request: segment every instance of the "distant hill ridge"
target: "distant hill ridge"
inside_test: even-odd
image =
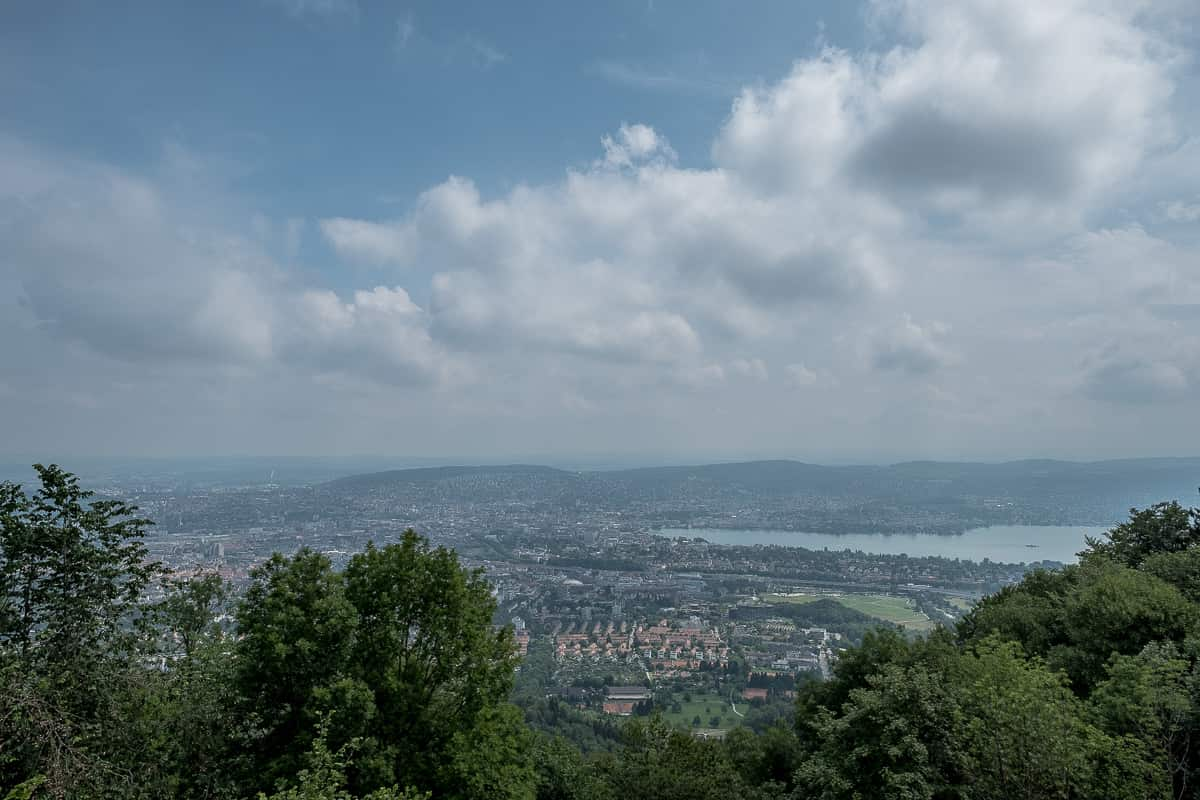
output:
[[[509,465],[460,465],[398,469],[347,476],[327,482],[323,485],[330,488],[366,488],[404,483],[430,483],[463,477],[483,475],[531,476],[570,475],[574,473],[546,466],[534,465],[511,464]]]
[[[1089,486],[1097,490],[1114,488],[1111,483],[1132,483],[1149,491],[1169,482],[1185,495],[1195,493],[1200,481],[1200,457],[1127,459],[1086,462],[1051,460],[1023,460],[1004,462],[954,462],[916,461],[885,465],[828,466],[789,460],[769,460],[608,470],[570,471],[547,466],[526,464],[449,466],[391,470],[349,476],[323,484],[332,490],[364,490],[402,484],[427,484],[466,478],[526,479],[535,478],[564,483],[588,482],[643,489],[663,488],[698,481],[762,492],[867,490],[868,494],[937,482],[956,484],[960,490],[1045,489],[1048,481],[1058,482],[1065,488]]]

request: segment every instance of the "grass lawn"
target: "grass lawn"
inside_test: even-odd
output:
[[[928,630],[934,628],[934,623],[924,614],[916,609],[910,600],[900,597],[873,595],[844,595],[836,599],[843,605],[873,617],[901,625],[913,630]]]
[[[761,598],[764,602],[778,604],[804,604],[823,599],[834,600],[847,607],[861,612],[877,619],[902,625],[911,630],[928,630],[934,627],[934,623],[914,606],[907,598],[876,595],[845,594],[835,595],[823,595],[803,593],[789,593],[787,594],[764,594]]]
[[[741,719],[731,711],[728,697],[720,697],[711,693],[699,694],[693,693],[691,702],[683,702],[682,693],[677,693],[676,698],[680,704],[682,711],[673,713],[668,709],[663,712],[664,719],[672,725],[681,728],[691,730],[694,718],[699,715],[701,719],[701,728],[713,728],[726,729],[734,727]],[[737,708],[744,714],[749,706],[743,701]],[[712,716],[720,716],[720,724],[712,725]]]

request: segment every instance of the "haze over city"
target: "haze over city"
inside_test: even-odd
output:
[[[0,411],[7,421],[1,456],[378,455],[477,461],[672,463],[782,456],[827,463],[1192,455],[1200,451],[1200,157],[1195,6],[1186,2],[777,2],[755,7],[657,0],[572,6],[277,0],[264,3],[112,5],[70,2],[12,3],[0,15],[0,224]]]

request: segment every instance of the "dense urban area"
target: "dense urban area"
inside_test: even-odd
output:
[[[1106,474],[1117,481],[1134,473],[1150,493],[1191,466],[1166,459],[1136,473],[1121,463],[1090,466],[1037,462],[992,466],[922,464],[888,468],[823,468],[786,461],[584,474],[541,467],[442,467],[381,472],[301,485],[208,480],[150,473],[108,480],[105,492],[136,504],[155,524],[147,539],[150,554],[182,576],[216,572],[237,591],[246,586],[252,569],[276,552],[291,554],[304,546],[325,554],[339,567],[368,543],[392,544],[409,528],[455,550],[467,566],[483,568],[498,601],[497,625],[512,625],[523,662],[516,695],[529,706],[551,700],[582,712],[625,716],[659,710],[671,722],[703,736],[720,736],[738,723],[763,724],[789,716],[797,682],[827,677],[839,651],[876,626],[895,626],[912,635],[958,620],[977,598],[1017,581],[1040,560],[1019,564],[766,545],[721,546],[687,535],[663,536],[663,526],[932,531],[951,534],[986,521],[1096,522],[1114,519],[1111,497],[1101,501],[1084,479]]]

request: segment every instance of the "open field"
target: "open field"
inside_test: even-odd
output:
[[[698,715],[701,719],[700,727],[726,729],[734,727],[741,719],[732,712],[728,697],[720,697],[711,693],[700,694],[694,693],[690,702],[684,702],[681,693],[676,696],[680,704],[681,711],[675,712],[668,709],[663,712],[663,718],[673,726],[689,729],[693,727],[694,718]],[[744,701],[737,709],[743,713],[749,708]],[[720,717],[719,723],[713,726],[712,719],[715,715]]]
[[[834,600],[842,605],[881,620],[903,625],[910,630],[924,631],[934,627],[934,623],[921,612],[917,610],[908,598],[879,595],[787,593],[789,594],[766,594],[761,597],[764,602],[781,604],[786,603],[798,604],[809,603],[822,599]]]
[[[929,630],[935,625],[926,615],[916,609],[910,600],[905,598],[876,595],[842,595],[836,599],[843,605],[873,617],[901,625],[913,630]]]

